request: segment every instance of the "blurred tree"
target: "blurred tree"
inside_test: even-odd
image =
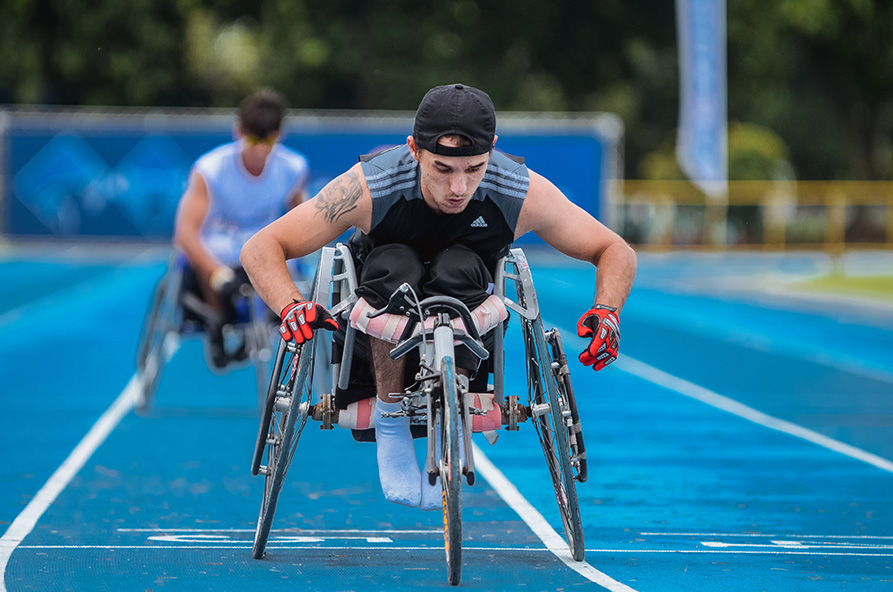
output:
[[[0,96],[12,102],[83,105],[178,105],[203,101],[200,90],[190,85],[182,69],[184,19],[182,11],[188,7],[188,0],[133,0],[123,3],[112,0],[88,0],[76,3],[57,0],[15,0],[1,5],[0,20],[2,24],[2,64],[0,68]]]
[[[674,134],[678,113],[675,5],[665,0],[629,0],[625,2],[543,2],[539,0],[191,0],[88,0],[76,3],[59,0],[7,0],[0,5],[0,102],[86,105],[161,106],[232,106],[261,83],[282,90],[296,109],[414,109],[422,93],[435,84],[459,80],[488,90],[499,110],[566,111],[610,111],[620,116],[626,128],[625,160],[632,177],[644,168],[644,160]],[[782,137],[799,178],[893,178],[893,25],[893,3],[886,0],[727,0],[729,118],[763,126]]]
[[[730,122],[728,130],[728,143],[729,179],[734,181],[755,180],[792,180],[792,168],[787,147],[781,138],[768,128],[753,124],[738,122]],[[646,155],[642,160],[638,173],[643,179],[660,180],[685,180],[686,177],[679,167],[675,152],[676,141],[674,136],[664,141],[660,149]]]
[[[885,0],[729,0],[729,116],[762,124],[774,130],[784,138],[792,154],[798,177],[808,179],[893,179],[893,50],[893,3]]]

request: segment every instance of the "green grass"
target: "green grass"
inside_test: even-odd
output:
[[[893,276],[889,275],[863,276],[851,276],[840,274],[832,274],[792,284],[791,287],[798,290],[864,297],[889,301],[893,301]]]

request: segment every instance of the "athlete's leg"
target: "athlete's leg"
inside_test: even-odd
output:
[[[390,358],[389,354],[392,344],[376,339],[370,339],[370,343],[378,398],[376,408],[378,415],[375,420],[377,451],[377,459],[382,490],[387,500],[409,506],[418,506],[420,498],[420,473],[410,428],[410,418],[404,415],[398,416],[390,416],[400,410],[403,390],[403,359],[395,361]]]
[[[420,498],[420,475],[410,428],[409,417],[405,416],[390,417],[399,410],[404,388],[403,380],[404,360],[392,360],[389,355],[393,344],[370,337],[370,347],[378,401],[376,407],[379,414],[375,421],[378,466],[382,491],[389,501],[410,506],[418,506]],[[392,293],[404,282],[416,287],[424,272],[423,263],[415,251],[404,245],[384,245],[371,251],[364,262],[361,272],[357,295],[363,298],[375,309],[384,307]]]

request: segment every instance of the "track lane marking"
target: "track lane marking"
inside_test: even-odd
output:
[[[699,537],[758,537],[780,539],[788,538],[791,539],[814,538],[839,539],[846,539],[861,540],[866,539],[893,540],[893,536],[885,535],[871,536],[873,535],[830,535],[808,534],[787,535],[781,534],[753,533],[711,533],[689,532],[639,532],[638,534],[645,536],[676,536]]]
[[[233,541],[228,544],[212,545],[88,545],[20,545],[18,549],[44,550],[61,549],[124,549],[147,550],[163,549],[167,550],[184,549],[214,550],[225,549],[251,549],[253,541],[247,541],[240,543]],[[443,553],[444,549],[443,545],[420,546],[368,546],[356,545],[326,546],[268,545],[266,549],[277,550],[292,550],[296,548],[321,551],[332,550],[391,551],[399,550],[406,551],[436,551]],[[530,552],[547,554],[552,551],[544,547],[480,547],[463,545],[463,551],[510,552]],[[429,569],[427,566],[419,569]]]
[[[623,355],[611,366],[655,384],[768,428],[791,435],[828,449],[872,465],[882,470],[893,473],[893,462],[887,459],[798,425],[772,416],[711,390],[658,369],[637,359]],[[571,331],[564,327],[558,327],[562,336],[567,335],[566,342],[582,350],[588,343],[576,336],[576,331]]]
[[[14,520],[0,539],[0,592],[6,592],[5,577],[6,568],[13,552],[33,529],[38,521],[56,498],[65,488],[125,415],[133,409],[138,387],[138,378],[134,376],[112,404],[104,413],[66,459],[52,475],[20,514]]]
[[[628,356],[624,356],[614,363],[621,370],[655,384],[768,428],[785,433],[874,466],[885,471],[893,473],[893,462],[874,454],[790,422],[771,416],[739,402],[693,383],[675,376]]]
[[[365,533],[380,534],[427,534],[439,536],[443,534],[442,529],[317,529],[283,528],[281,529],[271,529],[270,534],[278,533],[293,534],[299,533],[304,534],[316,533],[329,534],[339,533],[344,534],[361,534]],[[239,528],[203,528],[199,529],[191,528],[118,528],[116,532],[132,533],[244,533],[255,533],[257,529]]]
[[[611,578],[585,561],[575,561],[571,555],[566,542],[551,526],[546,520],[523,496],[518,490],[488,458],[477,444],[473,443],[473,452],[476,471],[489,483],[506,504],[510,506],[545,545],[547,549],[569,567],[587,579],[612,592],[636,592],[634,589]]]
[[[609,548],[586,549],[587,553],[610,554],[674,554],[729,555],[801,555],[827,557],[893,557],[893,553],[871,552],[845,552],[799,551],[794,548],[781,546],[777,548],[749,549],[729,549],[713,548],[691,549],[639,549]],[[242,550],[251,548],[251,540],[243,543],[232,542],[228,544],[200,545],[189,544],[179,545],[21,545],[17,549],[40,550],[94,550],[98,549],[159,550],[220,550],[225,549]],[[273,550],[293,550],[297,548],[309,551],[351,550],[360,551],[436,551],[442,553],[444,548],[442,545],[423,546],[370,546],[354,545],[350,546],[272,545],[266,548]],[[547,548],[523,547],[480,547],[463,545],[463,551],[480,551],[509,553],[516,552],[554,554],[553,550]],[[611,588],[617,590],[633,590],[630,588]],[[621,587],[625,584],[615,583]],[[587,562],[580,562],[585,566]]]

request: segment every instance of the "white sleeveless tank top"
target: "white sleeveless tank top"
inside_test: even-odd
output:
[[[286,210],[292,196],[307,186],[309,179],[309,166],[305,155],[277,143],[267,158],[262,174],[256,177],[247,171],[241,158],[241,140],[222,145],[201,156],[193,166],[193,170],[203,176],[208,189],[210,204],[201,232],[204,244],[223,264],[238,265],[240,251],[245,242],[256,232],[282,215]]]

